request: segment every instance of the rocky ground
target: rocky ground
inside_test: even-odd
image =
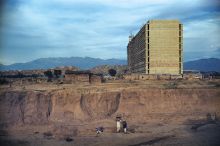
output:
[[[106,83],[93,85],[87,84],[52,84],[12,85],[12,87],[5,85],[0,86],[0,145],[9,146],[13,145],[18,146],[58,145],[95,146],[103,145],[110,146],[125,146],[164,145],[191,145],[220,145],[220,124],[219,120],[220,114],[220,83],[217,79],[213,81],[114,81],[110,81]],[[128,123],[128,134],[116,133],[116,127],[115,117],[120,114]],[[103,133],[97,136],[95,130],[99,125],[105,128]]]

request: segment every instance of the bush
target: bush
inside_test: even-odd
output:
[[[51,78],[53,77],[53,75],[52,71],[48,70],[49,71],[45,71],[44,74],[46,77]]]
[[[1,85],[6,84],[10,83],[7,81],[9,80],[7,80],[4,78],[0,78],[0,83]]]
[[[44,72],[44,75],[49,79],[46,81],[51,82],[52,82],[53,75],[52,71],[48,70]]]
[[[110,76],[115,76],[117,72],[115,69],[109,69],[108,72]]]
[[[56,77],[57,79],[60,75],[61,77],[62,71],[60,70],[54,70],[54,74]]]
[[[178,82],[170,82],[166,84],[164,84],[164,86],[165,88],[170,89],[176,89],[178,84],[176,83]]]

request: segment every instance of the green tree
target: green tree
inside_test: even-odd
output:
[[[54,74],[56,77],[57,79],[60,75],[61,77],[62,71],[60,70],[54,70]]]
[[[114,76],[116,75],[117,71],[114,69],[109,69],[108,71],[109,75]]]
[[[47,78],[48,76],[48,82],[50,82],[52,80],[53,74],[51,70],[48,70],[44,72],[44,74]]]

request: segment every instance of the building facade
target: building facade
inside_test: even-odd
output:
[[[135,36],[129,36],[129,42],[127,48],[127,56],[128,64],[130,72],[134,73],[155,74],[167,74],[176,75],[183,74],[183,28],[181,23],[177,20],[151,20],[146,23]]]

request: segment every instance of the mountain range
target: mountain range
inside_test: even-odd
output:
[[[208,59],[202,59],[191,61],[185,62],[184,65],[184,70],[197,70],[206,72],[211,71],[213,71],[220,72],[220,59],[216,58],[210,58]]]
[[[85,57],[56,57],[52,58],[42,58],[25,63],[17,63],[9,65],[0,65],[0,70],[25,70],[42,69],[46,69],[58,67],[63,66],[75,66],[80,68],[81,69],[88,69],[92,68],[96,66],[105,65],[126,65],[127,63],[127,61],[126,60],[116,59],[105,59],[107,60],[97,58]]]
[[[0,70],[25,70],[42,69],[46,69],[58,67],[63,66],[75,66],[80,68],[81,69],[89,69],[93,68],[97,66],[106,65],[126,65],[128,61],[121,59],[103,59],[87,57],[61,57],[63,58],[57,57],[58,58],[53,57],[55,58],[42,58],[25,63],[17,63],[9,65],[4,65],[0,64]],[[220,59],[214,58],[209,58],[207,59],[201,59],[192,61],[184,62],[184,70],[191,70],[210,71],[215,71],[220,72]]]

